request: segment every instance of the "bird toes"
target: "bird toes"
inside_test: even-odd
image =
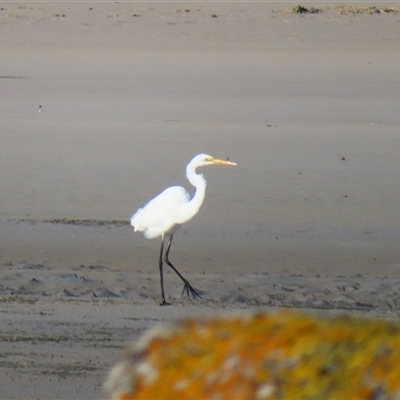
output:
[[[183,297],[186,292],[186,294],[188,297],[193,296],[194,299],[199,298],[201,298],[201,295],[188,283],[190,282],[185,282],[185,284],[182,293],[181,297]]]

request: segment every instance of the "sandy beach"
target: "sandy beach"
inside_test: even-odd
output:
[[[2,399],[101,399],[103,380],[125,346],[155,324],[188,316],[276,309],[283,306],[327,313],[357,313],[368,317],[397,318],[400,313],[399,112],[400,54],[398,50],[400,13],[389,3],[379,3],[374,11],[371,3],[357,3],[357,8],[338,8],[338,3],[303,3],[309,12],[293,13],[294,3],[134,3],[99,3],[86,1],[75,3],[0,3],[1,62],[0,73],[0,194],[0,383]],[[159,240],[147,240],[128,225],[131,214],[166,187],[176,183],[192,190],[184,175],[185,165],[200,151],[239,163],[236,168],[208,167],[201,170],[208,182],[206,200],[198,215],[176,234],[170,259],[202,296],[201,301],[180,297],[182,285],[173,272],[166,271],[165,286],[171,306],[161,308],[158,265]]]

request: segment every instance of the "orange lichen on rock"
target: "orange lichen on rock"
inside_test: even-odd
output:
[[[252,399],[389,399],[400,398],[400,324],[386,321],[361,319],[353,317],[324,318],[290,312],[281,312],[241,317],[204,319],[187,319],[168,326],[154,328],[140,341],[129,349],[124,359],[113,368],[106,383],[108,398],[123,400],[134,399]]]

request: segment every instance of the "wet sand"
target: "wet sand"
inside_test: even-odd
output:
[[[400,144],[398,102],[399,66],[397,13],[366,14],[341,13],[334,3],[318,14],[291,14],[292,3],[261,3],[3,3],[0,12],[2,35],[0,162],[0,227],[1,375],[2,398],[52,398],[85,399],[101,397],[101,381],[125,345],[158,322],[190,315],[293,307],[394,318],[400,313],[399,240],[400,236],[398,148]],[[238,162],[237,168],[207,167],[202,170],[208,182],[206,201],[198,215],[177,233],[170,259],[203,296],[202,300],[180,299],[181,285],[174,273],[166,273],[166,291],[173,305],[159,308],[158,240],[147,240],[126,224],[133,212],[168,185],[179,184],[191,189],[184,176],[184,167],[194,154],[203,152]]]

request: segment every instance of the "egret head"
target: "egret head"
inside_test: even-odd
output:
[[[199,154],[193,158],[191,162],[190,162],[195,168],[208,165],[221,165],[234,166],[238,165],[234,162],[230,162],[232,161],[218,159],[206,154],[201,153],[203,154]]]

